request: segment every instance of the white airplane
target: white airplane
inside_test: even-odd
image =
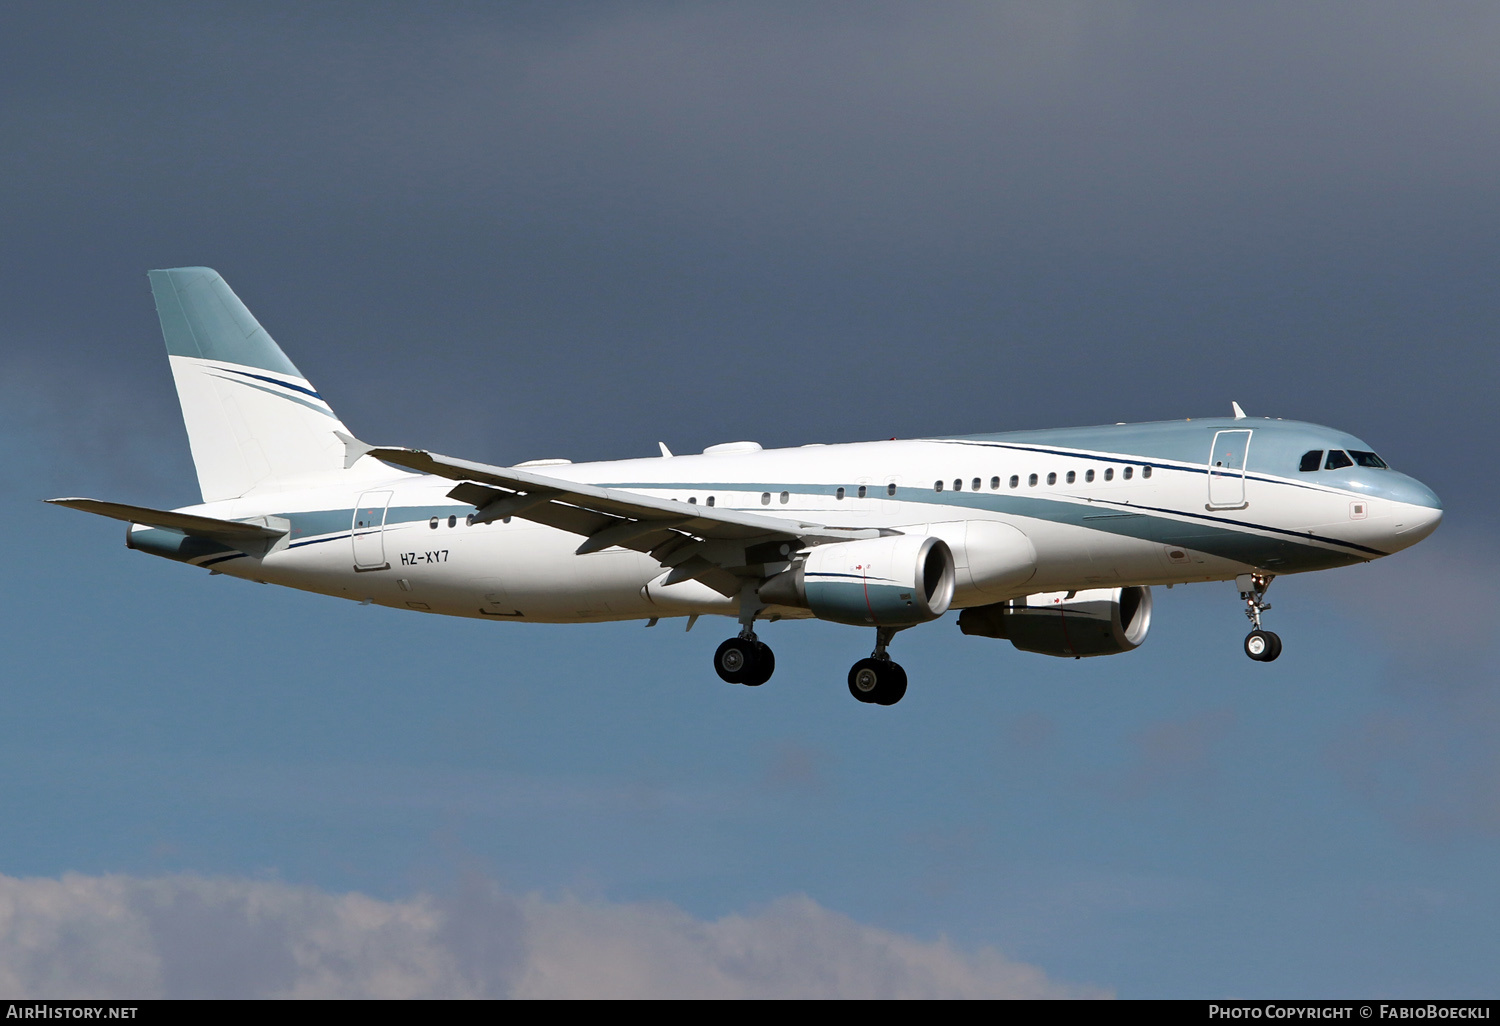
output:
[[[811,617],[875,629],[875,649],[849,671],[849,691],[862,702],[889,706],[904,696],[908,677],[886,652],[895,633],[958,610],[962,633],[1008,640],[1020,650],[1071,658],[1125,652],[1140,646],[1150,625],[1152,585],[1234,580],[1253,626],[1243,645],[1250,658],[1268,663],[1281,653],[1281,639],[1260,626],[1273,577],[1365,562],[1410,546],[1435,531],[1443,512],[1432,490],[1386,465],[1367,444],[1345,433],[1307,423],[1234,417],[764,450],[748,441],[711,446],[702,453],[583,464],[548,459],[502,467],[358,441],[214,270],[180,267],[149,273],[204,502],[162,511],[78,497],[48,501],[128,522],[126,546],[223,574],[402,609],[478,618],[574,623],[684,616],[735,616],[742,629],[718,647],[713,665],[726,682],[760,686],[774,672],[774,653],[755,633],[756,622]]]

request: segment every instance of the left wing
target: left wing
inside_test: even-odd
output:
[[[740,592],[744,578],[761,578],[780,569],[796,550],[811,544],[875,537],[894,531],[864,528],[843,528],[806,521],[706,506],[558,479],[524,470],[492,466],[406,448],[361,446],[364,453],[389,464],[461,482],[447,495],[477,507],[476,524],[514,516],[583,536],[577,555],[617,546],[648,553],[670,570],[666,584],[694,578],[727,596]]]

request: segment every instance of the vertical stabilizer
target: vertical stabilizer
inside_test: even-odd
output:
[[[219,275],[210,268],[191,267],[149,271],[150,279],[204,502],[238,497],[256,488],[324,474],[345,474],[345,446],[338,433],[350,434],[331,409]]]

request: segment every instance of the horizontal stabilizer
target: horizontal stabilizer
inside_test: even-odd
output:
[[[59,498],[47,500],[50,504],[64,506],[134,524],[177,531],[189,536],[206,538],[243,551],[260,552],[286,534],[287,530],[280,530],[252,523],[246,523],[85,498]]]

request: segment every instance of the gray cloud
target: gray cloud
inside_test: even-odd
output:
[[[1483,386],[1496,366],[1492,244],[1500,147],[1500,17],[1486,7],[1377,5],[1354,12],[1286,4],[1188,9],[1173,4],[709,5],[604,3],[553,8],[162,5],[140,10],[38,6],[12,10],[0,43],[1,223],[17,261],[0,283],[4,323],[68,372],[60,406],[89,378],[144,397],[164,379],[141,273],[151,265],[216,264],[358,431],[489,459],[617,457],[749,436],[769,444],[1217,413],[1238,397],[1255,414],[1298,416],[1345,425],[1446,493],[1485,491],[1436,443],[1449,432],[1491,429]],[[182,443],[164,417],[141,423],[159,446]],[[1431,393],[1448,401],[1443,425],[1424,416]],[[861,402],[829,403],[831,387]]]
[[[617,904],[511,896],[475,877],[452,896],[385,901],[359,894],[332,894],[271,881],[177,876],[150,879],[69,874],[60,879],[0,877],[0,991],[17,998],[296,997],[360,998],[477,997],[698,997],[1029,998],[1105,996],[1096,990],[1064,985],[989,948],[964,953],[945,940],[923,941],[856,922],[801,896],[780,899],[759,913],[702,921],[666,904]]]

